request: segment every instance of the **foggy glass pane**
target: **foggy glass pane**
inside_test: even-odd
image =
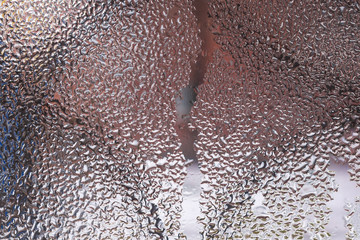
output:
[[[85,0],[5,0],[0,3],[0,239],[337,239],[360,239],[360,233],[360,28],[360,4],[357,0],[295,1],[176,0],[147,1]]]

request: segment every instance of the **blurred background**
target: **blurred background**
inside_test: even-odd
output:
[[[360,6],[357,0],[315,1],[257,1],[215,0],[127,1],[4,0],[0,7],[0,239],[359,239],[360,128],[359,124],[360,104],[359,40]]]

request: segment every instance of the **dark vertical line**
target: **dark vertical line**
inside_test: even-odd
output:
[[[195,88],[202,84],[206,70],[207,65],[209,58],[212,53],[210,50],[211,35],[208,29],[208,0],[194,0],[194,5],[195,9],[194,14],[197,18],[197,22],[200,32],[199,36],[202,43],[201,47],[201,51],[198,56],[196,62],[192,65],[190,77],[190,81],[189,85],[191,88]]]
[[[207,68],[208,63],[211,61],[213,53],[218,47],[210,30],[209,25],[209,13],[208,0],[194,0],[193,2],[195,9],[193,13],[196,17],[197,21],[197,25],[200,31],[199,36],[201,40],[201,51],[197,57],[196,62],[191,65],[190,81],[188,86],[183,90],[182,96],[185,100],[190,102],[191,108],[196,100],[197,94],[197,89],[200,85],[204,83],[204,78]],[[178,124],[177,128],[182,144],[182,149],[184,156],[188,159],[192,159],[197,160],[195,151],[194,150],[194,143],[196,139],[198,133],[190,130],[188,126],[188,121],[184,120]],[[189,115],[192,109],[186,114]]]

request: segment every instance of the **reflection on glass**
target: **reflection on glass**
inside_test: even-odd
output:
[[[359,206],[360,127],[359,123],[360,109],[359,34],[360,6],[357,1],[227,1],[213,0],[183,1],[177,0],[165,1],[54,1],[4,0],[0,7],[0,231],[0,239],[359,239]]]

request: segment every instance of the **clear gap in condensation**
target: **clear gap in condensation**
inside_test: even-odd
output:
[[[188,161],[187,176],[186,176],[183,188],[183,210],[181,220],[182,231],[186,235],[188,239],[201,239],[201,226],[197,221],[197,217],[200,216],[200,203],[201,183],[202,175],[200,171],[199,165],[194,148],[194,143],[197,136],[197,131],[191,131],[188,126],[190,118],[191,109],[196,100],[198,86],[204,82],[204,77],[208,63],[210,62],[214,51],[218,48],[209,29],[208,6],[208,0],[197,0],[193,2],[195,9],[194,13],[197,19],[197,23],[200,30],[200,38],[202,42],[201,51],[197,58],[196,62],[191,66],[190,81],[188,86],[182,89],[180,97],[176,99],[176,108],[178,117],[177,130],[179,136],[182,144],[182,150],[185,157]]]

